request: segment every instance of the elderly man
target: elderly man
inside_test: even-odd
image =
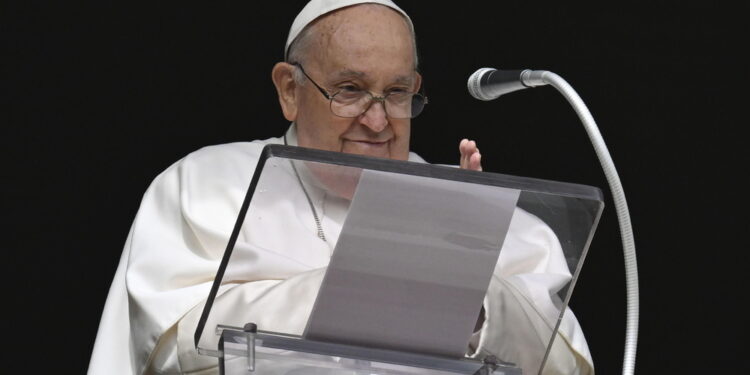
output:
[[[419,92],[422,77],[417,71],[417,54],[411,19],[391,1],[355,1],[313,0],[302,10],[293,23],[286,46],[286,61],[276,64],[271,72],[283,114],[292,124],[282,138],[207,147],[186,156],[157,177],[147,191],[130,232],[105,307],[89,369],[93,374],[172,373],[210,373],[215,371],[216,359],[197,354],[192,336],[263,145],[276,143],[379,157],[424,162],[418,155],[409,152],[411,118],[417,116],[427,102]],[[252,253],[243,282],[221,294],[214,308],[243,311],[242,319],[257,322],[264,330],[301,334],[341,225],[348,203],[346,197],[325,195],[297,174],[297,178],[279,184],[290,204],[268,213],[268,229],[240,240]],[[480,328],[466,353],[476,356],[499,354],[524,365],[524,353],[504,347],[498,334],[513,334],[513,327],[501,327],[497,305],[507,298],[495,285],[485,303],[486,314],[479,321]],[[566,313],[546,372],[593,373],[593,369],[585,340],[572,314]],[[529,214],[514,215],[510,240],[526,251],[524,227],[540,227]],[[464,140],[459,144],[461,168],[481,170],[479,152],[474,141]],[[553,250],[541,249],[545,255]]]

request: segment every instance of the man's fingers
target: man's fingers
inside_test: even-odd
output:
[[[481,155],[478,151],[472,155],[471,156],[469,164],[469,169],[477,171],[482,171],[481,162]]]
[[[481,171],[481,155],[475,141],[464,138],[460,141],[459,145],[460,157],[460,167],[466,169]]]
[[[459,145],[460,157],[460,162],[459,164],[461,168],[468,168],[470,154],[468,152],[468,146],[469,140],[464,138],[460,141]]]
[[[460,142],[459,147],[459,149],[462,157],[468,157],[477,151],[476,142],[472,140],[464,139]]]

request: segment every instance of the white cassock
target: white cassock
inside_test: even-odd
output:
[[[196,354],[193,335],[262,149],[266,144],[283,144],[282,137],[267,140],[206,147],[190,154],[170,167],[156,178],[145,194],[131,229],[105,305],[89,368],[89,374],[197,373],[217,373],[217,359]],[[242,257],[241,268],[229,268],[210,315],[219,316],[221,311],[237,311],[235,326],[254,321],[261,330],[300,335],[303,331],[324,273],[345,218],[348,202],[311,185],[306,186],[318,214],[327,241],[320,240],[310,206],[292,170],[287,172],[268,194],[277,194],[284,199],[267,199],[269,206],[249,211],[235,247],[233,257]],[[484,302],[486,320],[469,351],[471,356],[493,355],[526,368],[534,368],[540,361],[538,347],[546,347],[559,313],[550,295],[566,284],[571,276],[558,241],[552,230],[532,214],[516,209]],[[544,370],[545,374],[593,374],[593,363],[583,333],[571,310],[566,310]],[[295,129],[293,124],[287,133],[289,144],[296,145]],[[411,152],[408,160],[424,162],[419,156]]]

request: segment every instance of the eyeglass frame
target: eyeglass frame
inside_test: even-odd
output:
[[[383,109],[387,117],[398,119],[412,119],[417,117],[424,110],[424,106],[429,103],[427,96],[419,92],[409,92],[405,93],[412,96],[412,101],[415,94],[423,98],[422,108],[416,116],[406,117],[391,117],[388,113],[385,103],[387,98],[395,93],[391,92],[383,96],[374,95],[373,93],[367,90],[359,90],[366,93],[371,97],[368,105],[358,114],[354,116],[342,116],[334,112],[332,108],[334,97],[344,90],[340,90],[333,94],[331,94],[308,75],[301,64],[302,63],[297,62],[290,63],[290,64],[300,69],[303,74],[318,90],[329,102],[329,109],[335,116],[343,118],[355,118],[367,112],[375,102],[381,102],[383,105]]]

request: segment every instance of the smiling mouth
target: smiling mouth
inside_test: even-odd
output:
[[[387,141],[382,141],[378,142],[374,141],[358,141],[354,140],[356,141],[351,141],[353,142],[366,145],[377,146],[381,146],[387,144]]]
[[[387,157],[389,144],[389,140],[383,141],[352,140],[349,140],[350,146],[349,150],[354,153],[371,155],[376,156]]]

